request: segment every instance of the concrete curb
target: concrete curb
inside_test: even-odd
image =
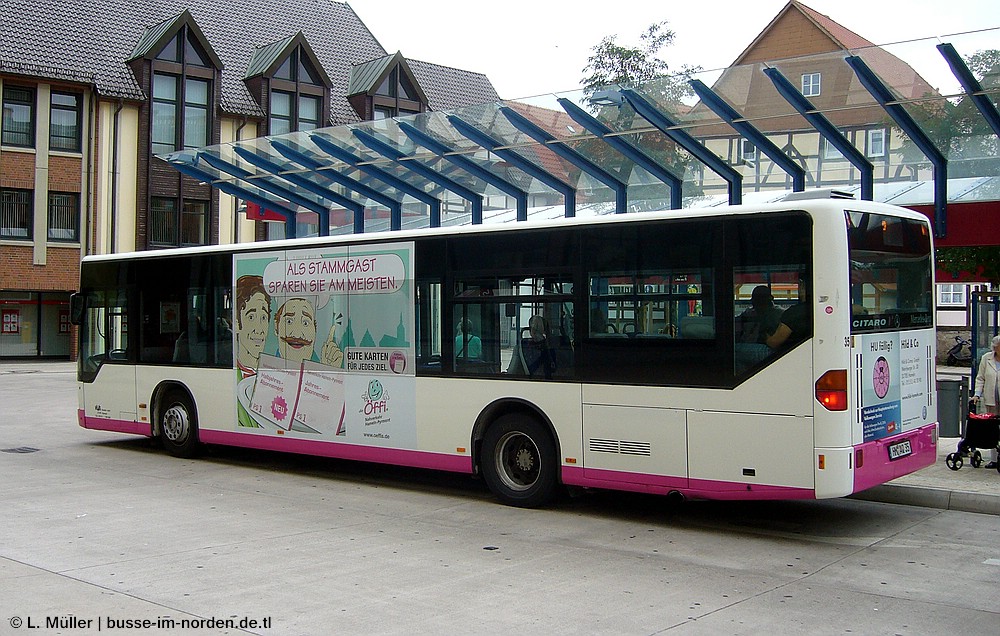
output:
[[[918,506],[957,511],[985,514],[1000,515],[1000,495],[955,491],[937,488],[905,485],[884,484],[850,496],[850,498],[887,503]]]

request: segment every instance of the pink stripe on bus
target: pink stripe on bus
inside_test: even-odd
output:
[[[211,444],[218,444],[353,460],[364,461],[464,473],[472,473],[472,457],[403,449],[387,448],[328,441],[317,441],[276,435],[208,430],[203,430],[198,433],[200,441]]]
[[[682,493],[686,497],[696,499],[734,500],[749,499],[755,500],[776,499],[815,499],[815,490],[801,488],[712,480],[702,480],[679,477],[590,469],[567,466],[562,466],[562,479],[565,484],[575,486],[611,489],[662,495],[675,491]]]
[[[139,422],[104,418],[88,417],[83,410],[78,410],[78,420],[81,427],[93,430],[101,430],[124,433],[142,435],[148,437],[152,435],[151,424],[147,422]]]

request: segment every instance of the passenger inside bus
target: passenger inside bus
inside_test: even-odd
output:
[[[811,332],[811,306],[807,282],[800,277],[798,288],[798,303],[788,308],[782,313],[780,322],[775,332],[766,339],[767,346],[774,350],[784,346],[790,346],[807,338]]]
[[[472,320],[465,320],[460,322],[455,340],[455,357],[467,360],[479,360],[482,356],[482,342],[480,338],[474,334]]]
[[[552,342],[547,320],[543,316],[535,314],[530,317],[527,326],[521,330],[521,336],[517,344],[508,372],[525,374],[529,377],[540,376],[551,380],[556,367],[555,349]]]

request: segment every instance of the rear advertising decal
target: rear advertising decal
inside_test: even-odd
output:
[[[236,255],[234,259],[234,314],[238,429],[243,432],[411,449],[417,445],[414,423],[415,387],[414,372],[413,247],[411,242],[369,246],[310,248]]]
[[[856,352],[857,367],[855,371],[859,390],[861,423],[865,442],[884,438],[914,429],[934,421],[936,414],[933,405],[932,380],[933,332],[895,332],[860,336],[861,350]]]

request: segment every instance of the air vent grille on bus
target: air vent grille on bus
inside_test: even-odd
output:
[[[589,448],[591,452],[595,452],[641,456],[651,456],[651,446],[649,442],[592,438],[589,441]]]

